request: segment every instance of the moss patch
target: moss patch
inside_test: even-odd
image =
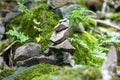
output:
[[[102,63],[103,61],[104,60],[93,55],[93,50],[96,49],[96,44],[97,46],[98,42],[97,38],[96,38],[87,32],[82,32],[84,33],[73,33],[73,34],[69,39],[73,45],[76,49],[76,51],[73,56],[76,63],[79,64],[91,65],[96,66],[100,66]]]
[[[0,80],[1,80],[6,77],[13,74],[15,71],[15,69],[3,69],[0,73]]]
[[[34,80],[35,78],[36,76],[36,78],[41,77],[45,78],[43,76],[47,74],[51,74],[55,72],[61,68],[58,67],[53,65],[45,64],[40,64],[36,66],[31,68],[25,69],[24,72],[15,77],[15,80],[29,80],[33,79]],[[44,80],[44,79],[43,78],[43,80]]]
[[[31,10],[33,14],[33,16],[32,17],[27,14],[24,14],[24,13],[16,17],[10,21],[7,25],[8,31],[12,26],[13,28],[13,25],[19,28],[18,31],[22,32],[25,34],[23,35],[28,35],[30,37],[29,42],[32,41],[37,42],[41,44],[43,48],[44,51],[45,49],[48,45],[50,42],[49,38],[51,35],[53,31],[54,27],[58,22],[59,18],[60,19],[59,15],[56,14],[49,10],[49,6],[45,3],[43,1],[43,3],[41,2],[39,6],[34,8]],[[36,24],[35,21],[38,22],[40,22],[40,24]],[[35,29],[36,26],[39,29]]]
[[[65,67],[61,68],[56,66],[45,64],[40,64],[32,68],[27,69],[22,73],[15,77],[15,80],[47,80],[45,79],[50,80],[97,80],[101,79],[101,74],[99,68],[92,67],[86,66],[81,67],[76,69],[74,69],[70,67]]]
[[[55,80],[97,80],[101,79],[101,74],[99,69],[98,68],[83,66],[83,67],[75,69],[70,68],[66,67],[64,69],[57,74],[59,75],[56,74],[57,77],[58,75],[58,79]],[[54,80],[54,79],[53,78],[53,80]]]

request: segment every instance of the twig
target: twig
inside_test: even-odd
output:
[[[115,28],[116,29],[120,30],[120,27],[116,25],[109,22],[106,22],[102,20],[96,20],[97,23],[111,27]]]
[[[18,41],[15,41],[13,42],[1,52],[0,51],[0,55],[1,57],[4,53],[5,52],[10,48],[12,47],[10,46],[12,46]]]

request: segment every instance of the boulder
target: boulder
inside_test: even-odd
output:
[[[17,64],[19,66],[30,66],[42,63],[51,64],[55,64],[56,60],[55,56],[54,55],[48,56],[41,55],[40,57],[36,57],[38,56],[30,58],[23,61],[18,61]]]
[[[39,54],[41,51],[41,45],[36,43],[31,43],[33,42],[29,43],[28,43],[24,45],[17,48],[15,54],[15,58],[14,56],[15,61],[18,61],[25,60],[32,57],[37,56],[39,56]]]
[[[54,8],[58,8],[64,6],[68,4],[76,4],[76,0],[47,0],[48,5],[53,8],[56,9]]]
[[[55,45],[50,46],[50,50],[51,49],[55,51],[57,50],[62,51],[68,52],[72,54],[75,52],[75,49],[68,40],[63,41],[62,43]]]
[[[70,27],[69,22],[69,20],[65,19],[61,19],[63,20],[59,20],[59,22],[55,27],[55,31],[58,32],[59,32],[66,29],[66,28]]]
[[[67,39],[71,32],[71,28],[68,28],[59,32],[54,32],[50,38],[50,42],[51,41],[56,44],[60,43]]]

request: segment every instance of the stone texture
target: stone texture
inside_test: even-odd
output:
[[[2,39],[5,32],[5,28],[3,24],[0,24],[0,41]]]
[[[104,61],[101,69],[102,77],[103,79],[101,80],[112,80],[112,77],[110,73],[114,73],[117,74],[117,69],[116,71],[117,65],[117,57],[116,48],[113,46],[111,46],[107,55],[107,57],[105,61]]]
[[[18,61],[17,64],[19,66],[30,66],[42,63],[51,64],[55,64],[56,60],[56,59],[54,55],[48,56],[47,57],[43,55],[39,56],[41,57],[34,57],[27,59],[23,61]]]
[[[20,14],[22,13],[19,11],[12,11],[14,12],[10,12],[6,14],[4,21],[4,23],[6,23],[13,18],[19,15]]]
[[[51,41],[56,44],[60,43],[67,39],[70,34],[71,30],[72,29],[68,28],[59,32],[58,33],[54,32],[50,38]]]
[[[15,58],[14,56],[15,61],[18,61],[25,60],[32,57],[37,56],[38,56],[41,50],[41,45],[36,43],[31,43],[33,42],[29,43],[28,43],[24,45],[17,48],[15,54]]]
[[[68,13],[71,8],[71,7],[75,7],[80,8],[82,6],[75,4],[69,4],[71,5],[66,5],[59,8],[57,8],[56,7],[55,12],[61,16],[61,17],[65,18],[66,17],[66,13],[67,15]]]
[[[50,49],[54,50],[57,51],[55,50],[65,51],[71,53],[71,54],[75,52],[75,49],[68,40],[63,41],[62,43],[55,45],[50,46]]]
[[[69,24],[69,20],[65,19],[59,20],[59,23],[55,26],[55,30],[56,32],[60,32],[60,31],[64,30],[70,26]]]
[[[111,72],[116,73],[117,61],[117,55],[116,48],[113,46],[111,46],[109,50],[108,55],[102,66],[102,70],[107,70]]]
[[[2,56],[0,56],[0,66],[7,68],[8,68],[8,67],[4,60]]]
[[[53,52],[55,51],[53,51],[49,48],[44,51],[45,56],[48,56],[56,54]]]
[[[76,2],[76,0],[47,0],[48,5],[52,7],[53,8],[58,8],[64,6],[68,4],[75,4]]]

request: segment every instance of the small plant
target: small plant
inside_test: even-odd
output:
[[[75,23],[76,24],[83,23],[83,25],[85,25],[89,26],[91,24],[95,26],[96,26],[96,22],[93,18],[92,20],[92,17],[96,17],[96,14],[93,12],[89,10],[86,10],[85,8],[71,7],[68,9],[68,15],[67,13],[66,18],[70,20],[72,23],[73,21],[73,25]],[[90,16],[91,15],[93,16]]]
[[[6,31],[6,34],[10,34],[12,36],[16,37],[18,42],[22,43],[28,40],[29,38],[29,37],[24,35],[22,32],[18,32],[16,28],[14,27],[13,26],[11,31],[10,29],[7,33]]]
[[[17,0],[17,2],[19,6],[19,11],[21,11],[21,12],[26,14],[27,15],[29,20],[33,18],[34,16],[33,12],[27,8],[24,4],[23,0]]]

